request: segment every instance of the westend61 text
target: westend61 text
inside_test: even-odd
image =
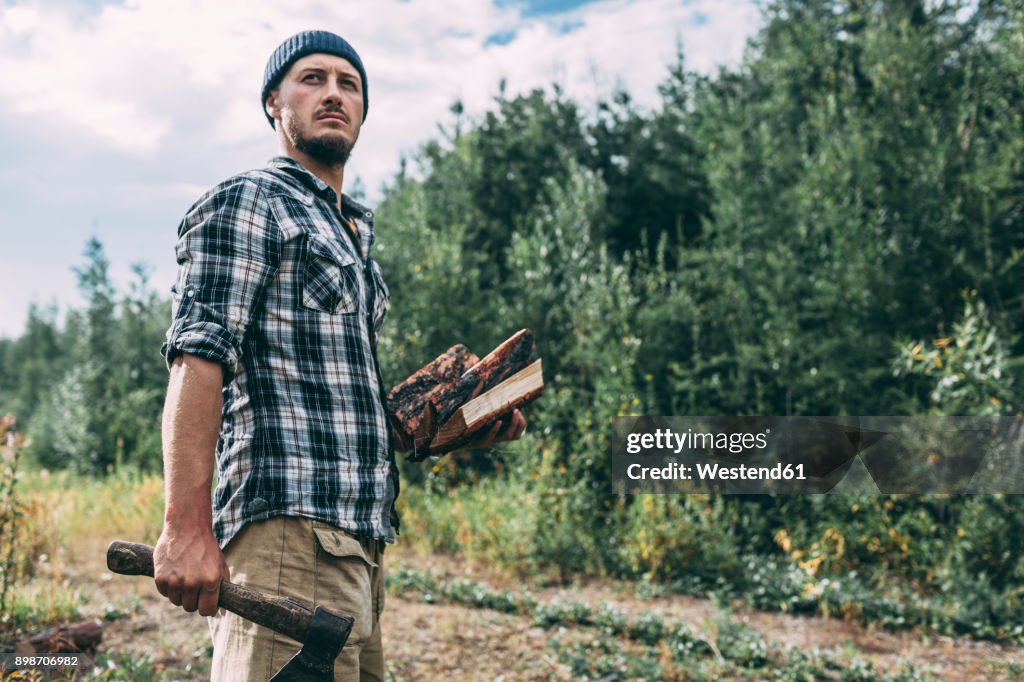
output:
[[[626,469],[626,475],[633,480],[715,480],[719,481],[734,480],[806,480],[803,464],[778,464],[767,467],[750,466],[743,464],[735,466],[723,466],[719,464],[696,463],[692,466],[676,463],[672,463],[662,466],[651,466],[633,462]]]

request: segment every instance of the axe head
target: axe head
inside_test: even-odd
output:
[[[334,679],[333,670],[335,660],[346,642],[354,623],[354,619],[328,607],[317,606],[314,610],[307,635],[301,650],[271,678],[269,682],[330,682]]]

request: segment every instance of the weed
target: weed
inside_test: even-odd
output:
[[[87,600],[83,594],[70,588],[66,582],[56,583],[48,581],[37,581],[24,586],[15,594],[3,616],[3,629],[12,631],[37,629],[48,626],[75,620],[79,617],[79,609]]]
[[[108,602],[102,605],[103,619],[111,622],[127,618],[141,609],[141,602],[138,594],[134,592],[123,598],[116,604]]]
[[[125,653],[117,655],[101,655],[97,657],[96,664],[89,679],[104,682],[160,682],[163,678],[161,671],[156,668],[151,657]]]
[[[622,641],[602,634],[589,638],[573,637],[571,642],[564,644],[554,638],[550,643],[559,661],[569,669],[573,679],[584,680],[625,680],[629,679],[658,680],[663,679],[663,672],[657,649],[652,647],[644,647],[637,653],[624,647]]]
[[[558,600],[538,605],[534,611],[534,624],[541,627],[550,627],[562,624],[572,624],[587,625],[593,623],[593,612],[590,606],[581,602],[562,600]]]
[[[640,614],[628,631],[630,638],[645,643],[643,644],[654,645],[661,641],[667,635],[667,627],[661,618],[656,614],[645,611]]]
[[[23,511],[16,495],[16,486],[18,479],[18,467],[21,449],[23,444],[21,435],[15,432],[15,421],[12,415],[8,414],[0,422],[0,487],[0,613],[7,613],[7,595],[15,580],[14,572],[18,548],[19,526]]]
[[[762,668],[768,663],[768,649],[767,645],[759,633],[743,623],[732,618],[725,610],[717,614],[714,620],[717,646],[723,657],[743,667],[752,668]]]

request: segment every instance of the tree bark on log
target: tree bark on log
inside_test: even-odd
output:
[[[420,447],[430,442],[435,430],[435,420],[436,410],[432,402],[434,398],[457,383],[468,368],[479,362],[479,358],[464,345],[459,344],[450,348],[443,354],[391,390],[388,396],[388,405],[393,426],[406,442],[407,447]]]
[[[523,328],[482,359],[478,359],[463,345],[454,346],[389,392],[388,403],[393,426],[398,434],[413,450],[409,458],[416,461],[436,452],[429,452],[429,445],[437,431],[461,406],[526,367],[535,346],[535,341],[531,330]]]
[[[532,332],[527,329],[522,329],[496,348],[484,358],[467,370],[453,387],[439,395],[432,401],[437,411],[437,423],[443,425],[459,407],[526,367],[536,344]]]
[[[76,652],[94,652],[102,639],[103,624],[96,620],[88,620],[63,625],[40,632],[25,640],[34,653],[42,654]]]

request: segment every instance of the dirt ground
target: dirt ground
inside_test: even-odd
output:
[[[573,679],[567,668],[558,662],[547,642],[554,636],[588,635],[588,629],[568,627],[546,630],[533,625],[530,617],[450,604],[431,604],[391,592],[383,618],[385,649],[392,678],[399,681],[432,680],[500,681]],[[1004,647],[997,644],[908,632],[895,633],[869,629],[837,620],[738,610],[732,613],[771,642],[804,650],[835,649],[844,655],[872,662],[878,670],[897,672],[907,661],[943,680],[1005,680],[1009,665],[1024,666],[1024,647]],[[80,565],[68,578],[90,599],[81,609],[83,617],[102,618],[111,608],[126,613],[122,618],[104,621],[104,636],[99,653],[150,657],[167,679],[206,680],[210,653],[205,619],[176,609],[159,596],[149,579],[110,575],[98,561],[95,565]],[[688,622],[695,631],[709,632],[708,625],[718,610],[711,601],[680,596],[642,599],[626,591],[622,584],[604,580],[595,580],[570,588],[532,588],[532,595],[541,602],[564,597],[597,606],[608,604],[633,614],[654,610],[667,620]],[[468,567],[445,556],[417,556],[398,547],[387,555],[392,568],[398,563],[420,571],[433,571],[441,577],[463,577],[498,588],[518,589],[520,585],[508,577],[482,566]]]

